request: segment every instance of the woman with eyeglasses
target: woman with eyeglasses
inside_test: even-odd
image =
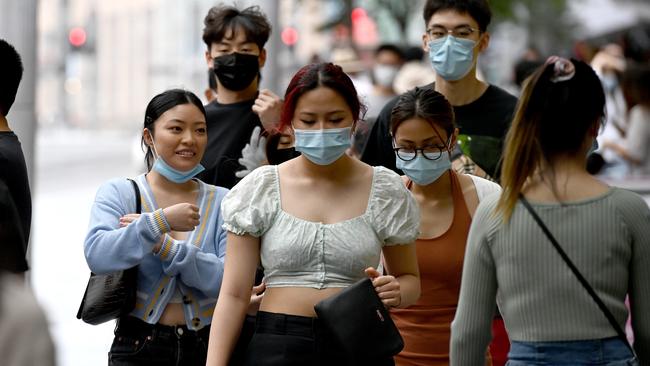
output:
[[[401,96],[391,113],[391,130],[396,158],[396,166],[404,172],[403,181],[420,207],[420,235],[416,242],[416,249],[421,279],[421,298],[413,305],[404,309],[392,309],[392,315],[405,341],[405,348],[395,359],[397,365],[449,365],[449,351],[450,325],[455,313],[460,289],[460,283],[466,240],[473,214],[481,198],[489,193],[501,190],[497,184],[475,176],[459,174],[451,170],[450,153],[453,149],[458,135],[452,107],[443,95],[430,88],[415,88]]]

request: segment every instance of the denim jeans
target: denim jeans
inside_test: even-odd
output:
[[[189,330],[185,325],[175,326],[168,326],[157,324],[149,324],[134,317],[127,316],[119,319],[116,327],[114,340],[109,353],[109,366],[175,366],[180,365],[195,366],[204,366],[206,362],[208,339],[210,329],[209,325],[197,331]]]
[[[590,365],[609,366],[638,365],[630,351],[622,340],[617,337],[603,339],[572,341],[538,342],[526,342],[512,341],[506,366],[560,365]]]

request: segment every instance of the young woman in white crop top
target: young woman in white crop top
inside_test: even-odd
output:
[[[346,155],[345,151],[350,145],[350,136],[363,108],[359,101],[352,82],[339,66],[328,63],[306,65],[294,76],[287,89],[281,127],[293,130],[296,148],[302,155],[277,166],[261,167],[247,176],[228,194],[223,203],[224,226],[228,231],[227,259],[223,285],[213,319],[215,323],[210,337],[208,365],[226,365],[235,343],[249,301],[255,268],[260,260],[265,270],[266,289],[257,318],[256,330],[247,352],[245,365],[293,365],[348,364],[343,352],[320,333],[319,321],[315,317],[313,305],[365,277],[370,277],[380,298],[387,307],[405,307],[415,302],[419,296],[420,286],[414,243],[419,233],[419,210],[397,174],[380,167],[371,167]],[[375,268],[383,252],[388,275],[381,275]],[[393,359],[375,359],[367,362],[374,365],[393,365]]]

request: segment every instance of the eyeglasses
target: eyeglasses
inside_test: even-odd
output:
[[[446,146],[430,145],[420,148],[394,147],[393,149],[397,157],[404,161],[410,161],[415,159],[418,151],[425,159],[432,160],[436,160],[440,158],[443,152],[447,150]]]
[[[459,26],[455,28],[451,29],[447,29],[443,27],[439,26],[435,26],[427,29],[426,31],[429,36],[434,39],[440,39],[445,38],[448,34],[452,34],[455,38],[469,38],[473,33],[478,30],[469,26]]]

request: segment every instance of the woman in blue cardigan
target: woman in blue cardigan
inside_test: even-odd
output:
[[[221,285],[225,252],[226,232],[221,228],[223,221],[220,210],[220,202],[228,190],[191,179],[204,168],[200,164],[207,142],[205,112],[200,100],[190,92],[176,89],[166,91],[154,97],[146,108],[142,141],[145,147],[148,172],[135,178],[141,193],[141,214],[137,214],[134,188],[128,180],[123,178],[110,180],[99,188],[92,208],[89,228],[84,247],[86,259],[91,270],[99,274],[123,270],[137,265],[139,269],[136,305],[129,315],[118,319],[114,340],[109,355],[109,365],[204,365],[211,319]]]

